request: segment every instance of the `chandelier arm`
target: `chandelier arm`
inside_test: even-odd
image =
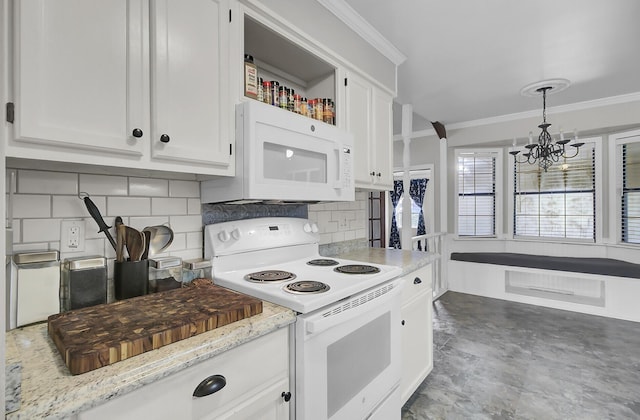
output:
[[[571,156],[567,156],[566,153],[561,157],[566,158],[568,159],[576,157],[579,153],[580,151],[578,147],[576,147],[575,152],[576,153]]]

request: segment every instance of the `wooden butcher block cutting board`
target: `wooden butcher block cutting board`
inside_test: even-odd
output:
[[[186,287],[71,311],[50,316],[48,320],[48,332],[72,374],[81,374],[161,347],[260,313],[263,309],[261,300],[214,285],[209,282],[197,287]]]

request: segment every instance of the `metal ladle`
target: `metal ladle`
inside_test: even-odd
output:
[[[141,259],[145,259],[165,250],[172,242],[174,238],[174,232],[170,227],[163,225],[145,227],[142,231],[146,238],[145,250]]]

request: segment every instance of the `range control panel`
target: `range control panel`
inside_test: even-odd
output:
[[[257,218],[212,224],[205,227],[205,254],[209,257],[213,256],[234,254],[265,249],[269,249],[286,246],[319,243],[318,226],[311,220],[299,218],[280,217],[270,217],[268,218]]]

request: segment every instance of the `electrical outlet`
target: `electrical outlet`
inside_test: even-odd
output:
[[[60,252],[80,252],[84,251],[84,237],[85,227],[84,220],[63,220],[61,223],[61,233]]]

